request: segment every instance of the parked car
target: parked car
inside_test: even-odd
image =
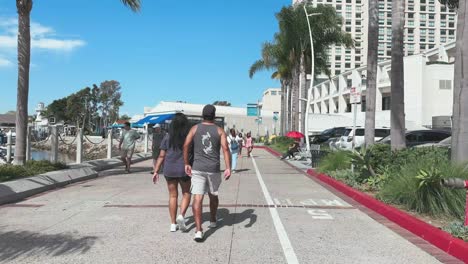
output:
[[[314,136],[312,140],[311,141],[312,144],[321,144],[331,140],[333,141],[334,138],[339,138],[345,133],[346,129],[346,127],[336,127],[328,129],[327,129],[323,131],[318,135]]]
[[[412,147],[420,145],[432,143],[432,144],[437,143],[451,136],[451,132],[446,130],[416,130],[412,131],[407,131],[405,136],[406,140],[406,147]],[[390,136],[389,136],[379,141],[379,143],[390,144],[391,140]]]
[[[365,140],[364,133],[365,135],[365,129],[361,127],[357,127],[355,131],[355,133],[353,133],[353,129],[351,127],[347,127],[345,133],[340,139],[339,144],[337,142],[336,146],[337,145],[342,149],[352,150],[353,139],[354,137],[355,144],[355,148],[359,148],[360,147],[364,144]],[[390,135],[390,128],[386,128],[382,127],[383,128],[376,128],[375,131],[375,141],[377,141]]]
[[[420,145],[415,146],[417,147],[434,147],[447,148],[451,148],[451,136],[437,143],[428,143]]]

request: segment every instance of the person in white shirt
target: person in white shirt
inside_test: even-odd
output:
[[[240,149],[236,134],[236,130],[233,128],[231,129],[230,130],[230,135],[227,137],[228,145],[231,155],[231,172],[234,173],[236,172],[237,158],[238,158],[239,150]]]

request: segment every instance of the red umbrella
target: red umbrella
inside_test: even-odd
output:
[[[302,132],[296,131],[291,131],[287,133],[286,136],[287,137],[293,138],[295,139],[299,139],[304,137],[304,134],[300,133]]]

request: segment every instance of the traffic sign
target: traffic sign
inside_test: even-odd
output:
[[[357,104],[361,103],[361,92],[360,88],[352,87],[350,89],[350,103],[353,104]]]

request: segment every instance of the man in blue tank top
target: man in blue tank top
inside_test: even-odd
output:
[[[192,177],[191,184],[191,192],[193,195],[192,208],[196,226],[195,241],[199,242],[203,241],[202,216],[202,207],[204,195],[208,193],[210,200],[210,228],[216,228],[216,215],[219,203],[218,194],[218,190],[222,180],[222,176],[220,170],[220,150],[222,147],[225,164],[224,179],[228,180],[231,174],[230,167],[230,153],[228,147],[227,138],[223,129],[214,124],[216,108],[212,105],[206,105],[203,109],[202,115],[203,117],[203,122],[192,127],[186,139],[184,146],[184,158],[186,174]],[[193,166],[190,165],[189,154],[193,143]]]

